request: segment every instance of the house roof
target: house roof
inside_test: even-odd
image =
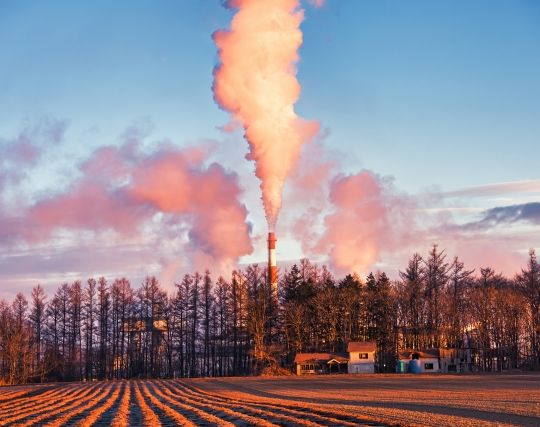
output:
[[[415,353],[418,354],[419,358],[440,358],[440,349],[435,348],[433,349],[417,349],[419,350],[411,349],[403,349],[398,352],[398,357],[400,360],[407,359],[412,359],[412,357]]]
[[[376,341],[352,341],[348,343],[347,350],[349,352],[375,352],[376,350]]]
[[[332,359],[327,362],[328,363],[336,362],[337,363],[347,363],[349,362],[349,358],[345,356],[334,356]]]
[[[341,353],[333,353],[327,352],[329,353],[297,353],[294,360],[295,363],[316,362],[328,363],[329,361],[334,360],[340,363],[348,362],[349,358],[345,354]]]

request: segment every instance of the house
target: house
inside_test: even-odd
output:
[[[402,373],[406,372],[415,373],[429,373],[440,372],[439,359],[439,349],[420,349],[416,350],[412,349],[403,349],[398,352],[398,356],[397,371]]]
[[[463,350],[456,349],[434,348],[432,349],[403,349],[398,352],[398,362],[396,366],[396,371],[402,373],[408,372],[413,373],[455,373],[467,371],[467,356]]]
[[[367,341],[365,342],[349,342],[347,348],[347,353],[337,353],[333,352],[319,353],[297,353],[294,360],[295,368],[296,375],[313,374],[338,373],[375,373],[375,365],[376,341]]]
[[[349,359],[346,354],[342,353],[297,353],[294,360],[296,375],[315,374],[338,373],[343,373],[347,372],[347,366]]]
[[[366,341],[364,342],[349,342],[348,345],[347,350],[349,354],[348,373],[375,373],[375,365],[376,341]]]

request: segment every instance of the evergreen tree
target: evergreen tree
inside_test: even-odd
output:
[[[529,252],[529,258],[527,268],[522,270],[520,274],[516,276],[516,282],[526,299],[528,308],[528,317],[527,326],[529,338],[529,352],[533,366],[540,366],[540,265],[537,260],[535,250],[532,248]]]
[[[406,348],[418,349],[423,345],[426,340],[421,338],[424,332],[425,320],[425,298],[424,300],[425,288],[423,261],[420,255],[415,253],[412,258],[408,261],[408,265],[404,272],[400,272],[401,281],[399,292],[399,301],[401,318],[402,346]]]

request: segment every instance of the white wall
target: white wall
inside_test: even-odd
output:
[[[439,358],[420,358],[420,364],[421,372],[428,373],[432,373],[439,372],[440,370],[438,359]],[[432,363],[433,365],[433,369],[426,369],[424,365],[428,363]]]
[[[348,364],[348,373],[374,373],[375,370],[374,365],[374,358],[375,352],[350,352],[349,355],[350,360]],[[368,353],[368,359],[360,359],[359,356],[360,353]]]

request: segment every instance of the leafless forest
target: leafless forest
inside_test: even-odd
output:
[[[476,271],[470,270],[456,258],[451,260],[435,245],[425,257],[415,254],[401,273],[398,281],[392,281],[381,271],[364,278],[349,275],[338,280],[327,269],[304,261],[281,273],[278,296],[267,286],[266,269],[255,265],[232,273],[231,277],[213,280],[211,273],[186,275],[177,283],[173,294],[167,294],[154,277],[149,277],[136,289],[126,278],[108,281],[104,278],[61,284],[53,295],[48,296],[38,284],[28,298],[19,293],[11,303],[0,301],[0,377],[4,384],[79,380],[141,378],[175,378],[284,373],[288,370],[297,351],[342,351],[348,341],[377,340],[377,371],[393,372],[398,348],[468,347],[472,355],[473,371],[496,371],[540,368],[540,269],[533,250],[521,272],[510,278],[497,273],[495,268],[486,267]],[[132,387],[132,393],[144,392],[144,384]]]

